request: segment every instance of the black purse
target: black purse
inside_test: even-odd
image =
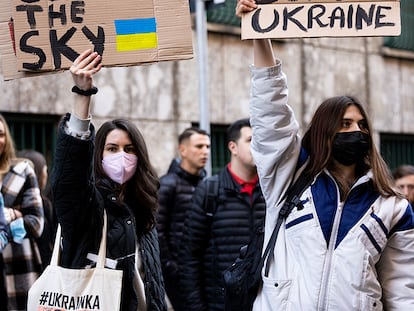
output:
[[[273,253],[279,230],[283,221],[289,214],[296,205],[299,210],[303,208],[300,199],[301,193],[310,185],[311,180],[307,175],[301,174],[294,184],[288,190],[286,195],[287,197],[285,202],[279,213],[278,219],[266,248],[262,256],[262,249],[264,241],[264,224],[255,230],[249,243],[241,248],[239,256],[233,264],[223,272],[224,283],[225,311],[251,311],[259,289],[262,284],[262,280],[261,271],[266,260],[265,275],[268,275],[272,256],[266,261],[270,254]]]

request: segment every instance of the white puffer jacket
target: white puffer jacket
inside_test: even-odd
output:
[[[371,172],[360,178],[354,186],[345,202],[340,202],[337,185],[328,172],[324,171],[315,178],[312,184],[303,194],[301,198],[304,208],[300,210],[294,209],[280,229],[273,259],[268,276],[263,275],[263,287],[259,292],[254,305],[253,311],[284,310],[342,310],[347,311],[364,310],[414,310],[414,221],[413,210],[406,200],[394,197],[386,198],[380,196],[372,187]],[[251,146],[253,155],[258,168],[262,189],[267,202],[265,237],[265,244],[269,240],[280,208],[283,202],[278,201],[286,190],[292,179],[301,149],[298,133],[299,127],[292,110],[288,105],[288,91],[285,77],[279,61],[276,66],[268,68],[251,67],[252,77],[252,100],[250,109],[253,138]]]

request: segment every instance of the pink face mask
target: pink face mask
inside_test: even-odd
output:
[[[134,174],[136,170],[137,164],[137,156],[133,154],[129,154],[121,151],[114,154],[108,155],[103,158],[102,163],[103,168],[108,177],[117,183],[122,184],[129,180]]]

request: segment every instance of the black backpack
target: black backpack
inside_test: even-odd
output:
[[[240,251],[240,255],[232,265],[224,273],[225,311],[251,311],[258,291],[262,283],[262,278],[261,273],[265,260],[274,250],[278,232],[283,221],[289,214],[296,205],[299,210],[303,208],[300,198],[303,192],[310,184],[312,180],[309,176],[302,173],[291,187],[287,190],[285,202],[279,213],[278,219],[262,257],[262,250],[264,239],[264,220],[263,226],[254,232],[248,245],[243,246]],[[266,262],[265,275],[268,273],[272,256]]]
[[[218,175],[216,175],[209,177],[206,181],[206,195],[204,207],[206,214],[211,220],[216,210],[216,202],[219,191],[219,180]]]

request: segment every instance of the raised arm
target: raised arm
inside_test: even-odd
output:
[[[257,166],[261,185],[267,204],[267,221],[272,221],[271,213],[279,211],[275,208],[286,190],[293,176],[300,149],[300,142],[297,135],[299,127],[292,110],[288,104],[288,91],[286,77],[282,70],[282,64],[280,60],[275,58],[272,45],[270,39],[253,39],[254,63],[251,67],[251,88],[250,119],[253,131],[251,147],[253,157]],[[244,14],[251,12],[258,7],[253,0],[239,0],[236,9],[236,15],[240,17]]]
[[[276,61],[274,55],[271,42],[269,39],[258,39],[253,41],[254,59],[254,63],[255,67],[269,67],[274,66],[276,65]],[[248,0],[244,0],[242,1],[246,1]]]
[[[101,56],[90,50],[86,50],[74,61],[70,69],[75,86],[73,90],[76,93],[71,114],[67,114],[59,125],[55,151],[54,168],[51,180],[54,202],[57,217],[62,229],[62,241],[63,249],[61,261],[61,265],[65,267],[78,267],[84,264],[80,259],[88,249],[94,247],[93,242],[88,237],[87,231],[93,231],[95,227],[90,224],[97,220],[95,189],[92,180],[92,175],[94,143],[94,128],[90,123],[90,98],[93,93],[93,75],[101,69]]]
[[[272,47],[270,39],[260,39],[258,40],[253,40],[254,58],[254,65],[257,67],[268,67],[276,65],[275,57],[274,56]],[[254,0],[239,0],[236,7],[236,15],[241,18],[244,14],[253,11],[258,7]]]
[[[93,52],[89,49],[85,51],[75,60],[70,68],[70,71],[76,87],[82,91],[80,93],[78,90],[76,97],[75,102],[73,106],[73,113],[80,119],[87,119],[90,114],[90,96],[86,96],[81,94],[83,90],[87,92],[93,89],[93,75],[99,71],[102,67],[101,60],[101,56],[97,52]]]

